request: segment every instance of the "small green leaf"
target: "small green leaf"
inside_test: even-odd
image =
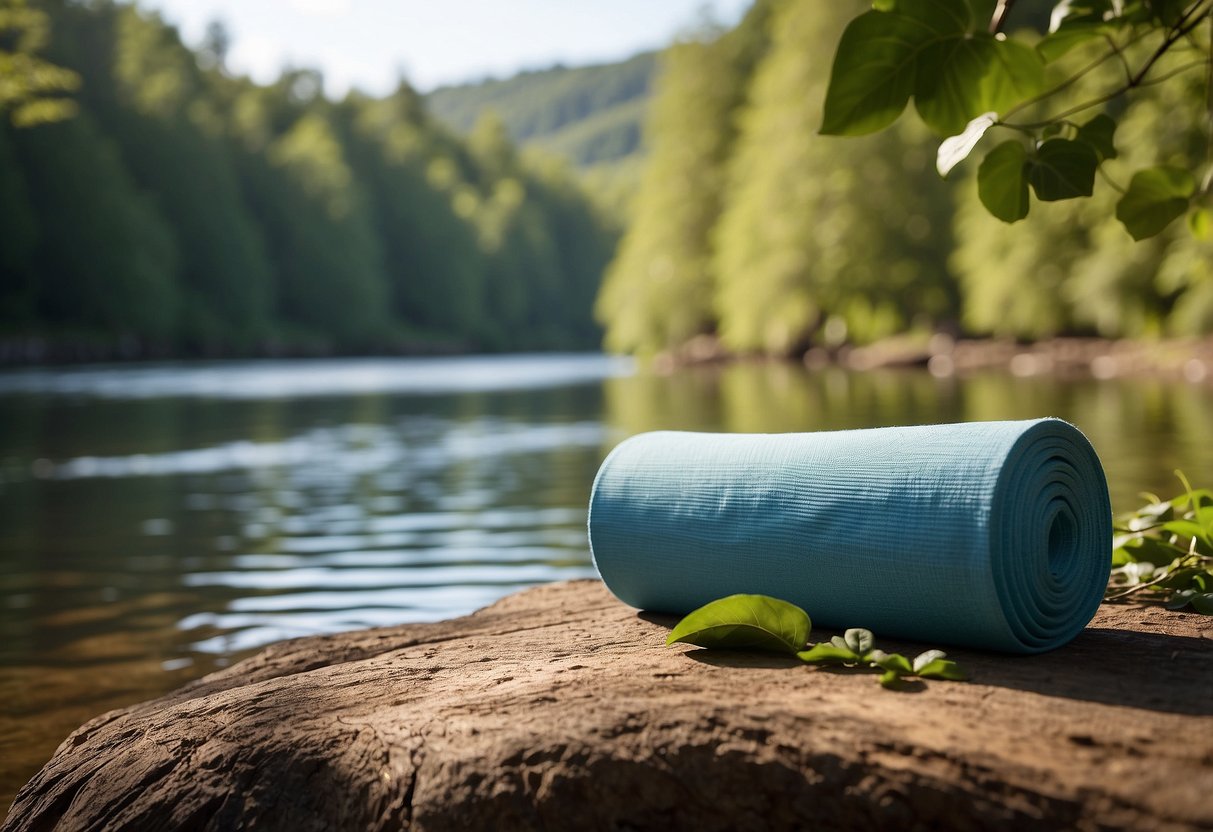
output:
[[[1158,234],[1175,219],[1185,213],[1196,184],[1190,172],[1176,167],[1160,166],[1139,171],[1134,175],[1125,194],[1117,203],[1116,215],[1136,241]]]
[[[1078,128],[1077,135],[1077,140],[1087,143],[1095,150],[1100,161],[1117,158],[1113,140],[1117,124],[1113,119],[1105,114],[1099,114]]]
[[[1163,524],[1161,528],[1167,531],[1190,538],[1207,539],[1207,528],[1201,524],[1194,521],[1181,519],[1182,520],[1173,520]]]
[[[904,674],[911,674],[913,671],[910,661],[903,655],[895,653],[890,655],[879,650],[872,650],[869,659],[877,666],[887,671],[893,671]]]
[[[1054,138],[1043,143],[1030,158],[1028,166],[1028,180],[1040,201],[1053,201],[1090,196],[1093,191],[1094,179],[1099,160],[1094,148],[1085,142]]]
[[[934,661],[945,658],[946,654],[942,651],[936,649],[932,649],[919,654],[914,660],[912,666],[912,670],[916,673]]]
[[[860,662],[861,658],[849,649],[844,647],[840,648],[832,644],[820,643],[807,650],[798,652],[797,656],[804,662],[814,664],[842,664],[853,665]]]
[[[845,641],[842,636],[832,636],[830,643],[834,646],[840,649],[850,650]]]
[[[937,170],[941,176],[945,176],[958,164],[966,158],[991,126],[997,122],[998,114],[992,111],[982,114],[972,119],[961,133],[944,140],[939,147],[937,154]]]
[[[845,631],[843,636],[845,644],[850,650],[862,658],[866,656],[872,649],[874,645],[874,637],[871,631],[861,628],[850,628]]]
[[[1027,155],[1023,145],[1014,140],[1009,140],[994,148],[983,160],[978,171],[978,192],[981,202],[992,215],[1005,222],[1012,223],[1022,219],[1029,213],[1028,185],[1026,173]]]
[[[1191,605],[1198,613],[1213,616],[1213,593],[1201,593],[1193,596],[1190,600]]]
[[[904,683],[901,674],[896,670],[886,670],[879,678],[879,683],[883,688],[895,690],[901,688]]]
[[[811,627],[809,616],[799,607],[782,600],[762,595],[736,594],[709,603],[685,616],[668,636],[667,645],[683,642],[707,648],[726,649],[755,649],[782,652],[796,652],[805,646]]]
[[[963,681],[967,678],[954,661],[940,658],[936,659],[916,670],[917,675],[924,678],[938,679],[956,681]]]

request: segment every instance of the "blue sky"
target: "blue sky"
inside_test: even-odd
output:
[[[229,63],[235,71],[250,74],[260,82],[273,79],[282,65],[319,67],[325,74],[328,92],[338,94],[353,86],[375,94],[390,91],[401,72],[420,90],[490,76],[505,76],[525,68],[540,68],[559,62],[574,65],[613,60],[663,45],[708,14],[724,24],[737,21],[750,0],[544,0],[141,0],[141,8],[160,11],[169,22],[178,25],[187,43],[197,44],[209,21],[222,18],[234,38]]]

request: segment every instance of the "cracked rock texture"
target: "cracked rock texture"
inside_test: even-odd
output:
[[[672,618],[642,615],[614,600],[600,583],[584,581],[528,589],[463,619],[285,642],[162,698],[103,715],[75,731],[17,797],[3,830],[110,829],[693,829],[1213,829],[1213,618],[1158,609],[1106,606],[1074,644],[1043,657],[1011,657],[965,650],[952,651],[975,679],[969,684],[931,682],[908,694],[884,691],[870,674],[816,669],[782,657],[663,647]],[[877,637],[881,647],[910,651],[923,647]]]

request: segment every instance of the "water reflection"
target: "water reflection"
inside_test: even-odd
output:
[[[1175,491],[1171,470],[1182,466],[1195,481],[1213,481],[1213,445],[1204,440],[1213,388],[1179,382],[1067,380],[986,375],[938,380],[923,372],[807,372],[797,367],[743,364],[657,376],[594,356],[378,361],[256,362],[203,366],[0,373],[0,708],[0,803],[41,764],[68,730],[96,713],[160,693],[279,638],[460,615],[531,583],[592,575],[584,528],[588,491],[599,462],[615,441],[645,429],[682,429],[774,432],[1057,415],[1075,422],[1092,438],[1108,470],[1115,506],[1129,507],[1141,489]]]

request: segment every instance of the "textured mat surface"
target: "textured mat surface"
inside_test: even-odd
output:
[[[605,460],[594,483],[589,514],[590,543],[597,568],[613,594],[637,608],[681,614],[719,597],[740,592],[774,595],[804,607],[818,626],[871,628],[876,634],[1018,652],[1048,651],[1070,640],[1091,620],[1101,600],[1110,564],[1111,512],[1104,472],[1092,446],[1076,428],[1056,418],[797,434],[750,435],[661,432],[642,434],[622,442]]]

